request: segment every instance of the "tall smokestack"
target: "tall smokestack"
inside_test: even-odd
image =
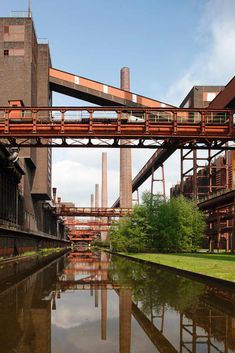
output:
[[[120,207],[123,208],[132,208],[132,168],[131,149],[129,148],[121,148],[120,151]],[[130,71],[128,67],[122,67],[120,75],[120,79],[121,89],[128,91],[130,90]],[[121,145],[125,144],[125,140],[121,140]]]
[[[90,205],[91,208],[95,207],[94,206],[94,194],[91,194]]]
[[[28,17],[31,17],[31,11],[30,0],[28,0]]]
[[[106,207],[108,206],[107,193],[107,154],[108,153],[104,152],[102,154],[102,190],[101,203],[101,207]],[[107,236],[108,234],[107,230],[103,230],[102,232],[101,230],[101,240],[103,241],[107,240]],[[107,218],[104,218],[103,221],[106,222],[107,222]],[[104,229],[104,226],[103,227]]]
[[[107,201],[107,154],[108,153],[104,152],[102,154],[102,193],[101,206],[103,207],[107,207],[108,202]]]
[[[55,206],[56,203],[56,198],[57,188],[55,187],[52,188],[53,198],[53,202]]]
[[[98,208],[99,206],[99,184],[95,184],[95,207]]]

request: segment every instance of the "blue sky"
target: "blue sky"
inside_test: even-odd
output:
[[[81,76],[90,77],[96,80],[107,82],[113,85],[119,86],[119,71],[122,66],[129,66],[131,70],[131,82],[132,90],[142,94],[164,100],[170,86],[195,55],[206,44],[199,40],[200,34],[198,27],[205,0],[176,0],[165,1],[149,0],[145,1],[141,0],[118,1],[114,0],[71,0],[67,1],[43,0],[31,0],[31,7],[38,38],[49,38],[53,65],[69,72],[78,72]],[[27,0],[2,0],[1,11],[2,16],[8,16],[11,10],[27,10]]]
[[[60,69],[119,87],[119,69],[124,66],[129,66],[131,71],[131,91],[176,105],[178,105],[194,84],[224,84],[234,76],[235,50],[234,46],[235,32],[235,0],[229,0],[111,0],[71,0],[67,1],[43,0],[31,0],[31,8],[38,37],[49,39],[53,66]],[[94,189],[95,182],[100,182],[100,170],[101,150],[73,150],[54,151],[53,156],[53,183],[64,200],[74,201],[80,205],[88,205],[90,196]],[[119,158],[117,150],[108,150],[109,179],[113,182],[109,184],[110,205],[118,195],[118,180]],[[9,16],[11,11],[27,11],[27,0],[1,0],[1,17]],[[168,188],[179,179],[179,158],[177,153],[166,164],[166,175]],[[144,150],[140,152],[133,151],[133,177],[153,152]],[[56,94],[54,98],[54,105],[81,105],[81,102]],[[142,189],[149,188],[148,182]]]

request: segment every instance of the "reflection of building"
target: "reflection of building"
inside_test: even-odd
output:
[[[1,290],[0,291],[0,312],[1,320],[0,341],[1,351],[7,352],[28,353],[51,353],[51,293],[52,289],[55,284],[58,272],[62,269],[64,262],[63,258],[58,260],[53,260],[54,256],[53,257],[41,259],[32,259],[28,261],[19,263],[18,265],[12,264],[7,265],[0,273]],[[6,285],[6,280],[11,281],[12,286]]]
[[[114,305],[107,305],[108,299],[107,291],[111,290],[117,299],[116,306],[116,317],[119,322],[119,333],[116,337],[120,353],[130,353],[133,348],[133,339],[136,333],[136,324],[153,349],[161,353],[170,353],[185,352],[184,348],[185,344],[189,352],[200,352],[201,341],[203,341],[203,352],[212,353],[214,347],[217,352],[224,353],[235,350],[235,327],[234,323],[235,315],[235,298],[233,292],[196,283],[171,273],[163,273],[159,270],[155,271],[138,264],[129,267],[123,266],[113,272],[115,265],[108,254],[93,253],[89,251],[78,251],[57,260],[43,259],[40,264],[35,258],[29,262],[22,262],[17,266],[10,264],[0,272],[0,312],[2,325],[0,332],[0,346],[4,352],[33,353],[51,353],[51,309],[54,316],[60,311],[68,313],[63,304],[70,303],[66,309],[73,311],[81,307],[78,293],[74,293],[75,289],[83,293],[86,305],[97,306],[91,313],[91,330],[95,328],[98,332],[97,337],[102,345],[110,342],[109,324],[113,325],[112,317],[108,320],[109,311]],[[80,321],[75,321],[76,325],[67,326],[64,331],[68,332],[69,327],[79,348],[78,332],[83,334],[86,327],[88,338],[91,332],[87,321],[89,308],[83,307],[85,322],[83,327]],[[62,300],[58,306],[58,300],[68,291],[68,295],[73,295],[74,301]],[[174,331],[177,337],[171,334],[172,327],[168,322],[176,318],[176,324]],[[97,326],[92,326],[92,319],[95,311],[98,317]],[[77,312],[72,317],[77,319]],[[12,283],[10,289],[8,280]],[[62,323],[56,320],[52,323]],[[55,341],[59,337],[55,335]]]
[[[71,253],[68,257],[68,263],[56,286],[57,290],[62,291],[73,289],[89,289],[92,296],[94,294],[95,307],[98,307],[99,299],[99,292],[101,292],[101,340],[107,340],[107,289],[116,289],[119,296],[119,341],[120,353],[130,353],[131,345],[131,323],[132,301],[132,293],[130,288],[121,287],[112,283],[108,278],[108,271],[110,263],[111,263],[109,254],[105,253],[93,253],[90,251],[84,250],[86,251],[76,251]]]
[[[235,348],[235,318],[230,317],[222,312],[206,306],[205,304],[193,311],[188,310],[180,316],[180,335],[181,339],[180,346],[180,351],[181,353],[184,347],[190,353],[196,352],[196,349],[200,349],[201,346],[206,347],[206,351],[209,352],[215,350],[220,353],[227,353],[230,348],[233,352]]]

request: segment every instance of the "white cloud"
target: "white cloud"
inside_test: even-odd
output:
[[[95,149],[81,148],[69,148],[54,152],[53,165],[52,171],[53,175],[53,186],[58,187],[57,196],[61,197],[63,201],[70,201],[79,206],[90,206],[90,196],[95,190],[95,184],[99,183],[101,192],[101,168],[102,152],[107,152],[108,176],[108,191],[109,205],[110,207],[119,195],[119,153],[120,155],[119,149],[103,149],[99,148]],[[153,150],[132,150],[133,170],[133,177],[134,177],[153,153]],[[144,185],[144,191],[146,188]]]
[[[98,183],[101,189],[100,173],[101,165],[100,168],[92,165],[92,161],[87,160],[87,164],[83,164],[75,160],[63,160],[55,163],[53,167],[53,182],[55,186],[58,186],[58,194],[62,199],[62,201],[68,201],[75,202],[76,205],[81,206],[90,206],[90,196],[95,190],[95,184]],[[108,188],[109,195],[117,195],[119,176],[117,171],[112,170],[108,172],[108,177],[111,182],[109,183]]]
[[[235,9],[235,0],[207,0],[205,2],[203,14],[198,27],[198,38],[196,38],[201,44],[201,52],[199,52],[192,63],[181,72],[178,81],[173,82],[164,100],[172,103],[178,105],[194,85],[211,85],[209,84],[221,85],[225,84],[234,76],[235,58],[235,48],[234,44],[235,32],[235,23],[234,19]],[[83,149],[72,148],[54,152],[53,181],[54,186],[58,186],[58,195],[62,196],[62,199],[68,201],[74,201],[77,205],[86,206],[90,204],[90,194],[94,192],[94,187],[95,183],[101,184],[101,153],[104,149]],[[119,193],[119,149],[105,149],[108,155],[109,206],[116,199]],[[176,152],[165,164],[165,168],[166,186],[169,194],[169,188],[180,179],[180,169],[179,156]],[[133,150],[133,178],[152,154],[154,150]],[[140,192],[150,188],[150,178],[141,188]],[[188,48],[183,48],[186,54]],[[193,45],[193,41],[188,45]],[[160,184],[158,188],[160,191]]]
[[[219,0],[208,0],[205,2],[204,13],[198,31],[199,37],[201,42],[207,45],[203,47],[203,51],[196,56],[194,62],[182,71],[178,81],[173,83],[167,94],[166,100],[178,105],[194,85],[224,85],[234,76],[235,48],[234,44],[235,32],[235,24],[234,20],[235,6],[234,0],[227,0],[223,1]],[[185,52],[188,49],[184,48]]]

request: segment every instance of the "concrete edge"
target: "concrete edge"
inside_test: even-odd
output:
[[[198,280],[203,283],[209,284],[210,285],[214,285],[222,287],[226,287],[226,289],[235,289],[235,282],[230,281],[198,273],[186,270],[180,269],[170,266],[157,263],[137,258],[127,255],[114,252],[113,252],[109,250],[102,250],[111,253],[118,256],[126,258],[133,261],[141,263],[160,268],[161,269],[176,273],[188,278]]]
[[[6,258],[4,258],[0,259],[0,265],[4,265],[10,263],[18,263],[16,262],[32,259],[40,256],[39,251],[34,254],[30,255],[23,255],[14,256]],[[61,248],[61,250],[59,251],[53,251],[49,253],[45,256],[45,258],[52,255],[55,255],[55,253],[62,255],[62,254],[67,252],[70,251],[66,248]]]

